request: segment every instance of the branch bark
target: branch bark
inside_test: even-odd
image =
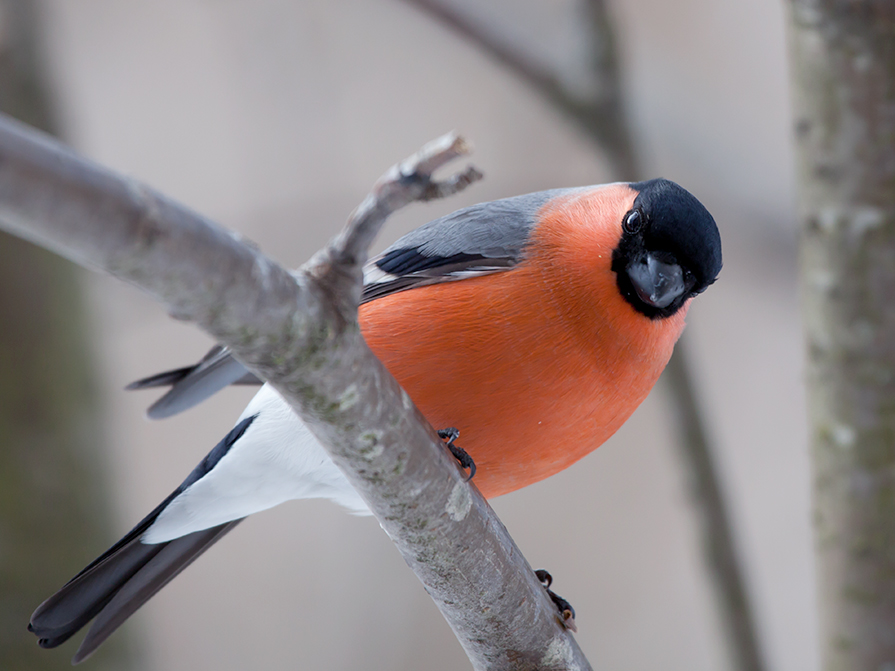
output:
[[[389,214],[412,201],[447,195],[480,176],[472,168],[442,184],[431,180],[431,172],[469,149],[458,136],[444,136],[386,174],[352,216],[346,229],[296,273],[288,272],[226,230],[137,183],[90,164],[48,138],[6,119],[0,122],[0,226],[87,266],[104,270],[149,292],[177,318],[193,321],[236,354],[253,372],[274,384],[321,441],[367,503],[443,613],[476,669],[590,669],[589,665],[535,575],[493,511],[461,471],[411,401],[363,342],[356,319],[366,249]]]
[[[833,670],[876,671],[895,667],[895,349],[895,220],[895,5],[875,0],[791,0],[790,31],[793,66],[797,147],[800,172],[801,280],[808,355],[808,399],[815,472],[816,534],[824,669]]]

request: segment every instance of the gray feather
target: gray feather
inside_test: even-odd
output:
[[[131,384],[127,389],[136,389],[171,384],[171,389],[149,407],[147,412],[148,418],[159,419],[169,417],[190,408],[231,384],[261,384],[260,380],[246,369],[238,360],[234,359],[227,348],[216,346],[199,364],[191,368],[185,368],[159,374]]]
[[[527,243],[539,209],[550,199],[571,189],[554,189],[479,204],[459,210],[423,225],[403,236],[387,249],[383,256],[396,249],[415,248],[424,256],[448,258],[458,254],[480,255],[485,257],[519,260]]]
[[[474,205],[432,221],[403,236],[366,266],[362,303],[410,289],[510,270],[522,259],[540,208],[551,199],[578,189],[555,189]],[[216,345],[199,364],[158,374],[130,384],[128,390],[171,385],[169,391],[150,407],[146,415],[153,419],[165,418],[186,410],[231,384],[262,384],[260,380],[232,357],[228,349]]]

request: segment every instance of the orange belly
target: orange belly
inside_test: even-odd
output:
[[[643,348],[632,343],[628,333],[600,322],[591,338],[568,319],[575,319],[538,284],[537,272],[525,264],[513,271],[414,289],[377,299],[360,307],[360,324],[365,339],[436,429],[456,426],[461,433],[457,443],[471,455],[477,465],[476,484],[485,497],[498,496],[551,476],[589,453],[611,436],[641,403],[664,368],[680,330],[665,342]]]

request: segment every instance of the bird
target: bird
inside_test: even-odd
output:
[[[713,217],[694,195],[668,179],[655,179],[535,192],[467,207],[411,230],[366,265],[358,319],[363,337],[434,427],[453,427],[442,436],[459,437],[475,468],[475,484],[487,499],[517,490],[565,469],[605,442],[644,400],[670,358],[693,298],[714,283],[722,267],[721,238]],[[29,627],[44,648],[57,647],[94,620],[72,661],[77,664],[87,658],[140,606],[245,517],[291,499],[328,498],[355,513],[370,514],[364,502],[311,433],[274,388],[264,383],[232,428],[187,477],[182,484],[121,539],[34,610]],[[262,383],[223,347],[215,346],[198,364],[141,379],[129,388],[171,387],[148,411],[149,417],[162,418],[185,410],[230,384]]]

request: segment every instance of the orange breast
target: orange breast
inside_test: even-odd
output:
[[[498,496],[535,482],[564,469],[596,448],[615,432],[645,398],[664,367],[684,324],[682,315],[654,322],[636,313],[615,290],[615,276],[609,268],[611,252],[620,234],[619,225],[607,226],[606,221],[619,221],[629,205],[617,192],[574,199],[545,213],[524,262],[512,270],[472,279],[421,287],[378,299],[361,306],[360,321],[363,336],[435,428],[457,427],[461,433],[457,443],[470,453],[477,465],[476,484],[486,497]],[[620,184],[604,188],[631,190]]]

